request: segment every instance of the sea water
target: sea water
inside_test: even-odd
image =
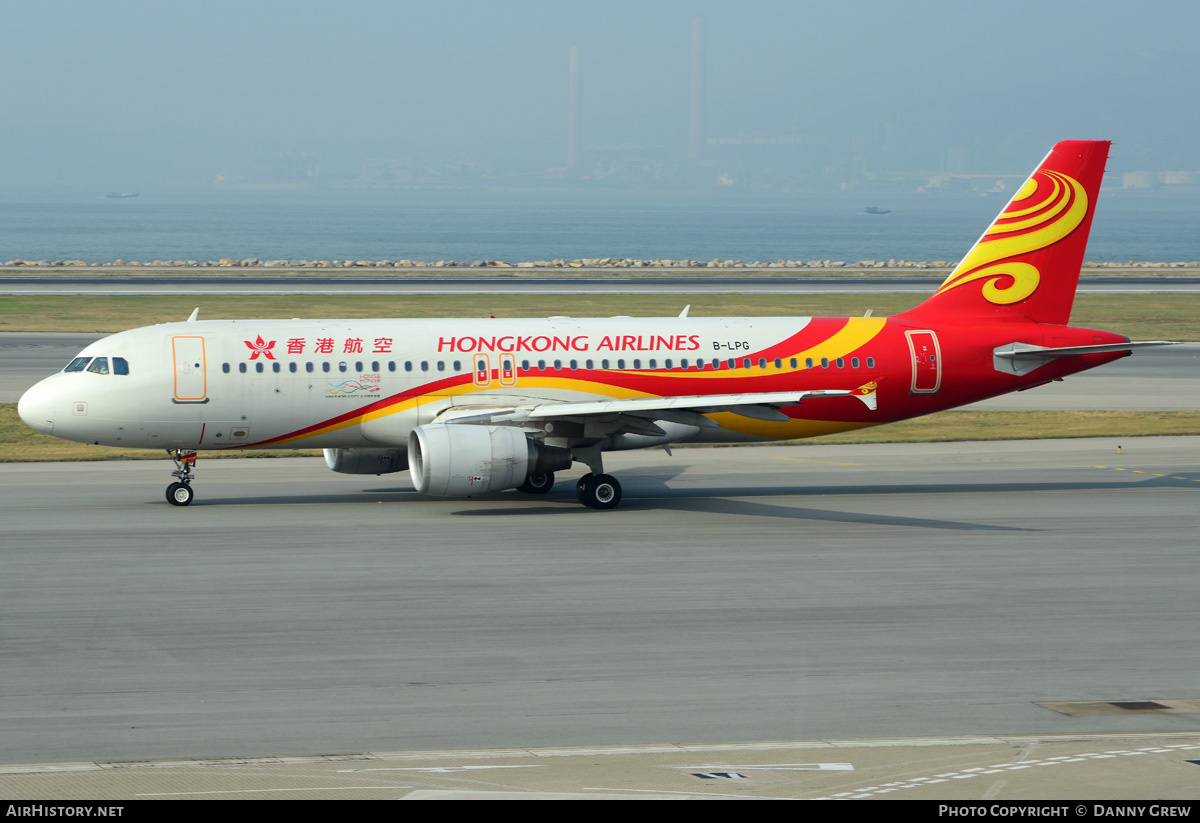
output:
[[[0,191],[0,263],[12,259],[100,262],[237,258],[325,260],[521,261],[600,258],[772,261],[781,260],[874,260],[955,261],[962,257],[1006,202],[1001,195],[789,195],[732,191],[703,196],[655,192],[556,190],[425,190],[313,189],[281,191],[205,188],[189,190],[147,190],[135,198],[107,199],[97,192],[60,189]],[[1099,203],[1086,258],[1098,262],[1200,260],[1200,198],[1105,191]],[[891,211],[883,215],[864,214],[867,205]]]

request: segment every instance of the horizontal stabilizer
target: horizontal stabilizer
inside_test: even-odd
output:
[[[1136,348],[1170,345],[1174,345],[1177,341],[1140,341],[1120,343],[1058,347],[1043,347],[1022,343],[1015,343],[993,349],[993,362],[995,370],[1020,376],[1027,374],[1059,357],[1107,353],[1124,351],[1130,353]]]
[[[1169,345],[1175,345],[1179,341],[1139,341],[1114,344],[1105,344],[1049,348],[1023,344],[1012,344],[994,351],[995,356],[1008,359],[1022,359],[1051,358],[1075,355],[1081,355],[1122,351],[1138,348]]]

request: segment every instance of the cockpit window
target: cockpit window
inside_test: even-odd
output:
[[[70,362],[63,370],[65,372],[75,372],[82,371],[90,361],[91,357],[77,357]]]
[[[129,367],[126,359],[119,357],[113,357],[112,361],[113,373],[117,375],[129,375]]]
[[[93,360],[91,364],[87,369],[88,372],[105,375],[109,374],[108,359],[107,357],[98,357]]]

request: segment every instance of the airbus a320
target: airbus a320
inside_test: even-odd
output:
[[[353,474],[381,474],[409,470],[415,489],[428,495],[467,497],[510,489],[542,495],[576,462],[588,470],[574,485],[578,502],[596,509],[613,509],[622,499],[621,483],[604,470],[604,452],[691,442],[739,442],[805,438],[904,420],[1061,379],[1166,341],[1133,342],[1121,334],[1068,325],[1109,147],[1106,141],[1058,142],[935,294],[911,310],[889,317],[712,317],[545,319],[204,320],[157,325],[113,334],[88,346],[60,372],[30,388],[19,402],[19,415],[32,428],[59,438],[99,445],[168,450],[176,465],[165,499],[177,507],[192,503],[196,450],[322,448],[330,470]]]

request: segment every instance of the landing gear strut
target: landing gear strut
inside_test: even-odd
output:
[[[606,474],[593,474],[589,473],[580,478],[576,485],[576,495],[580,503],[589,507],[602,510],[615,508],[619,504],[622,493],[621,486],[615,478]]]
[[[167,450],[176,466],[176,471],[172,472],[172,476],[178,478],[178,482],[171,483],[166,490],[166,499],[172,506],[187,506],[193,501],[194,493],[189,484],[194,478],[194,468],[197,457],[196,450],[190,450],[176,449],[174,450]]]

